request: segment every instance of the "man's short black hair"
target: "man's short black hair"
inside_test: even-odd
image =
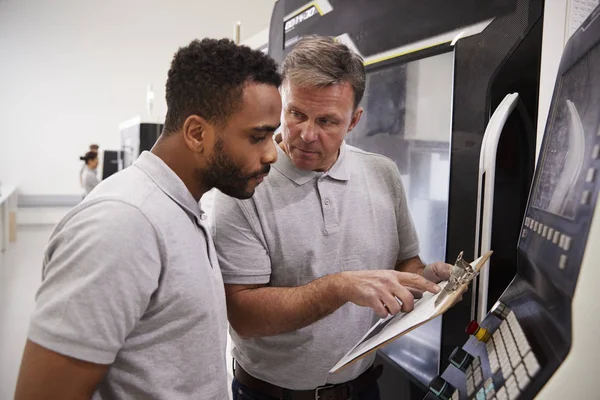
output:
[[[165,135],[181,129],[186,119],[192,115],[198,115],[215,124],[223,124],[241,106],[244,85],[249,82],[264,83],[279,87],[282,79],[274,60],[260,51],[250,49],[249,47],[236,45],[233,41],[226,39],[217,40],[206,38],[202,40],[194,40],[188,46],[180,48],[174,56],[168,75],[166,86],[166,94],[167,112],[164,129]]]

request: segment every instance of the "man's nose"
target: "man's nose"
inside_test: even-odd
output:
[[[303,140],[306,143],[310,143],[315,142],[318,138],[318,133],[317,128],[314,122],[310,121],[307,121],[303,128],[302,132],[300,136]]]
[[[272,164],[276,162],[278,157],[276,148],[277,144],[273,140],[269,140],[265,150],[263,154],[262,155],[261,160],[262,164]]]

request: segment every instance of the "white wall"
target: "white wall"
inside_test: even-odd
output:
[[[275,0],[225,0],[220,2],[201,0],[0,0],[0,182],[18,184],[22,193],[40,195],[68,195],[80,193],[78,174],[81,164],[78,157],[84,153],[90,143],[99,143],[102,149],[118,149],[120,145],[118,123],[137,115],[146,116],[146,86],[153,83],[156,96],[153,119],[163,119],[166,111],[164,85],[171,58],[177,48],[201,37],[233,37],[233,22],[242,20],[242,41],[268,26]]]

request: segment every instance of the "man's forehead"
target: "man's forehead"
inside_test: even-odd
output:
[[[354,96],[352,87],[350,83],[344,82],[323,86],[299,85],[290,82],[282,85],[281,95],[284,102],[290,102],[306,100],[320,100],[328,102],[348,102],[353,103]]]
[[[281,100],[280,95],[275,86],[261,83],[250,83],[245,86],[242,98],[237,110],[229,117],[229,124],[234,124],[245,129],[256,129],[265,131],[278,126],[281,109]]]

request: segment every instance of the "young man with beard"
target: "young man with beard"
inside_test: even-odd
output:
[[[281,80],[275,62],[261,53],[225,40],[203,39],[182,48],[175,54],[166,83],[167,114],[163,133],[151,151],[142,153],[132,166],[104,181],[59,223],[52,235],[45,254],[43,278],[29,332],[16,391],[16,399],[103,399],[126,398],[183,399],[226,399],[226,311],[222,278],[214,246],[204,221],[206,216],[197,204],[203,194],[213,187],[237,198],[250,198],[277,158],[277,153],[272,137],[279,124],[282,103],[278,90]]]

